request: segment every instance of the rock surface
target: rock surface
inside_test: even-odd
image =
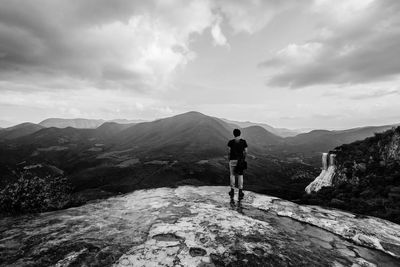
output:
[[[193,187],[185,186],[174,189],[166,188],[143,190],[70,209],[27,216],[9,217],[0,220],[0,266],[31,266],[112,266],[252,266],[400,266],[400,226],[380,219],[367,217],[360,218],[354,215],[336,210],[329,210],[312,206],[302,206],[277,198],[247,192],[242,206],[232,208],[228,203],[228,187]]]

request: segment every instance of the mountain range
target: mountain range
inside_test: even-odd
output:
[[[124,124],[113,122],[104,122],[96,128],[77,128],[62,124],[55,124],[69,127],[45,127],[40,124],[23,124],[0,130],[0,187],[18,179],[16,174],[28,170],[39,175],[63,175],[67,177],[75,193],[84,198],[97,198],[121,192],[129,192],[136,189],[178,185],[183,184],[223,185],[227,183],[227,141],[233,138],[232,130],[238,126],[235,122],[205,115],[198,112],[188,112],[183,114],[148,122],[136,122]],[[330,131],[320,130],[289,137],[283,137],[270,132],[260,125],[251,125],[242,129],[242,136],[249,143],[248,169],[246,173],[246,189],[290,199],[301,198],[305,186],[317,176],[320,163],[320,152],[328,151],[344,143],[363,139],[392,126],[356,128],[344,131]],[[94,126],[79,119],[67,121],[79,126]]]
[[[283,128],[276,128],[267,124],[263,123],[256,123],[248,121],[244,122],[239,121],[235,121],[226,119],[221,119],[224,121],[233,125],[237,125],[240,128],[246,128],[252,126],[259,126],[276,135],[282,137],[286,137],[295,136],[300,133],[303,131],[298,130],[294,130]]]
[[[42,129],[46,127],[36,124],[27,122],[25,123],[24,123],[9,127],[0,129],[0,139],[13,139],[29,135]]]
[[[91,129],[96,128],[106,122],[114,122],[120,124],[131,124],[143,122],[146,122],[146,120],[140,120],[116,119],[110,120],[96,119],[74,118],[76,119],[54,118],[47,118],[37,124],[47,128],[53,127],[60,128],[65,128],[69,127],[86,129],[85,128]],[[276,135],[284,137],[294,136],[304,131],[297,130],[293,130],[284,128],[275,128],[267,124],[263,123],[256,123],[247,121],[245,122],[235,121],[224,119],[220,119],[233,127],[240,128],[244,128],[252,126],[259,126]],[[0,131],[3,128],[8,128],[6,127],[0,127]]]
[[[248,141],[251,151],[261,154],[267,153],[282,159],[295,159],[300,162],[304,162],[319,167],[320,153],[329,151],[340,145],[364,139],[378,132],[382,132],[391,128],[396,125],[372,126],[336,131],[316,130],[287,137],[275,134],[278,130],[266,124],[258,124],[247,122],[242,123],[209,116],[193,111],[171,117],[148,122],[136,120],[119,120],[120,123],[110,121],[82,119],[46,119],[39,124],[25,123],[0,130],[0,143],[10,141],[16,144],[27,144],[34,143],[46,146],[77,140],[84,137],[81,141],[88,144],[92,141],[100,142],[114,150],[129,149],[133,150],[137,153],[147,154],[151,152],[156,155],[181,154],[189,155],[195,153],[194,157],[226,154],[226,141],[232,137],[232,128],[242,128],[243,136]],[[239,125],[247,126],[243,128]]]
[[[322,151],[342,144],[349,143],[357,140],[361,140],[373,135],[376,132],[382,132],[400,124],[390,125],[361,127],[344,130],[314,130],[305,133],[298,130],[293,130],[282,128],[275,128],[265,123],[243,122],[217,118],[208,116],[209,118],[213,118],[229,130],[233,128],[252,129],[253,132],[257,128],[248,128],[252,126],[263,128],[268,132],[273,142],[269,145],[275,144],[284,145],[300,150],[307,150],[307,146],[312,146],[314,151]],[[106,127],[115,133],[121,130],[138,123],[143,123],[148,121],[140,120],[114,119],[115,120],[90,119],[78,118],[74,119],[52,118],[44,120],[37,124],[31,123],[24,123],[6,128],[0,128],[0,139],[12,139],[31,134],[43,128],[49,128],[53,127],[60,128],[65,128],[70,127],[80,129],[95,129],[105,124],[102,128]],[[197,112],[189,112],[174,117],[183,119],[185,114],[202,114]],[[149,123],[164,121],[164,119],[150,121]],[[191,118],[187,116],[185,123],[188,123]],[[112,127],[107,123],[114,123]],[[167,122],[168,118],[164,118]]]
[[[296,145],[312,144],[317,145],[321,144],[323,146],[327,144],[330,146],[337,146],[339,145],[353,142],[357,140],[362,140],[366,138],[374,135],[374,133],[383,132],[387,130],[397,126],[398,124],[393,125],[373,126],[360,127],[344,130],[331,130],[333,131],[325,130],[314,130],[307,133],[302,133],[297,135],[293,137],[288,137],[286,140],[287,144]]]
[[[91,129],[99,127],[101,125],[106,122],[113,122],[121,124],[131,124],[145,121],[143,120],[138,120],[116,119],[115,120],[91,119],[77,118],[73,119],[53,118],[49,118],[40,122],[39,125],[40,125],[47,128],[51,127],[62,128],[72,127],[75,128],[86,128]]]
[[[14,180],[17,171],[27,169],[31,172],[39,171],[53,176],[54,170],[61,170],[68,177],[76,192],[90,191],[96,198],[101,190],[114,193],[127,192],[141,188],[171,186],[183,183],[196,184],[225,184],[228,171],[227,160],[227,141],[232,138],[232,130],[238,126],[227,123],[220,119],[195,112],[190,112],[149,122],[136,123],[131,125],[107,122],[94,129],[62,128],[53,127],[40,129],[29,134],[12,139],[0,139],[0,173],[5,184]],[[302,187],[311,181],[316,173],[314,167],[300,163],[292,163],[268,154],[268,147],[283,139],[258,126],[243,128],[243,137],[250,141],[249,169],[246,180],[248,188],[261,192],[294,193],[299,192],[298,187]],[[33,168],[39,165],[43,167]]]

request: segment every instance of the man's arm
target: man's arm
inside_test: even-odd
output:
[[[227,144],[227,149],[228,161],[230,156],[230,151],[231,147],[230,146],[231,142],[229,141]]]
[[[243,159],[245,159],[247,155],[248,150],[248,146],[246,141],[244,139],[244,144],[243,155]]]

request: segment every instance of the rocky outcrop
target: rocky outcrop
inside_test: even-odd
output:
[[[358,184],[360,179],[361,178],[370,174],[383,173],[381,169],[386,169],[392,171],[393,164],[398,164],[400,161],[400,127],[396,127],[383,133],[375,134],[375,136],[364,140],[340,146],[336,150],[338,155],[337,174],[337,179],[335,179],[335,184],[338,185],[342,183]]]
[[[326,175],[322,175],[308,189],[313,185],[315,189],[317,184],[330,185],[332,186],[323,187],[318,191],[311,194],[303,194],[301,203],[328,206],[348,210],[354,213],[361,214],[371,215],[400,223],[400,155],[400,127],[397,127],[369,138],[349,144],[345,144],[335,149],[333,153],[337,155],[336,160],[336,168],[332,180],[328,179]]]
[[[370,217],[361,218],[349,213],[312,206],[303,206],[277,198],[246,192],[243,205],[232,208],[229,204],[228,187],[193,187],[185,186],[174,189],[166,188],[142,190],[75,208],[31,216],[11,217],[0,219],[0,265],[11,266],[76,266],[202,266],[400,266],[400,226],[390,222]]]
[[[380,154],[381,152],[382,157],[385,161],[398,160],[400,160],[400,132],[396,131],[391,137],[388,143],[386,144],[382,144]]]
[[[316,192],[325,186],[336,186],[344,183],[354,185],[358,185],[361,177],[367,175],[367,167],[370,167],[368,171],[374,171],[374,164],[378,167],[385,167],[393,162],[400,161],[400,127],[374,136],[363,141],[355,142],[354,144],[344,145],[338,148],[337,152],[339,153],[339,161],[336,167],[335,160],[336,154],[330,153],[329,156],[330,158],[328,168],[326,163],[327,161],[328,153],[322,153],[322,165],[323,165],[321,173],[314,181],[307,186],[305,190],[307,193]]]
[[[319,191],[322,187],[331,186],[332,186],[333,179],[335,175],[336,166],[335,163],[335,159],[336,155],[334,154],[329,154],[329,158],[328,157],[328,153],[322,153],[322,170],[319,176],[304,189],[308,193],[315,192]],[[328,160],[329,159],[329,163]]]

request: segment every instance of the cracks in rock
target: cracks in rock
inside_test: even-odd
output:
[[[158,234],[151,237],[152,238],[158,241],[176,241],[180,242],[183,238],[178,236],[173,233],[165,233],[161,234]]]
[[[207,254],[206,250],[203,249],[198,247],[190,247],[189,252],[189,254],[193,257],[201,256],[205,256]]]

